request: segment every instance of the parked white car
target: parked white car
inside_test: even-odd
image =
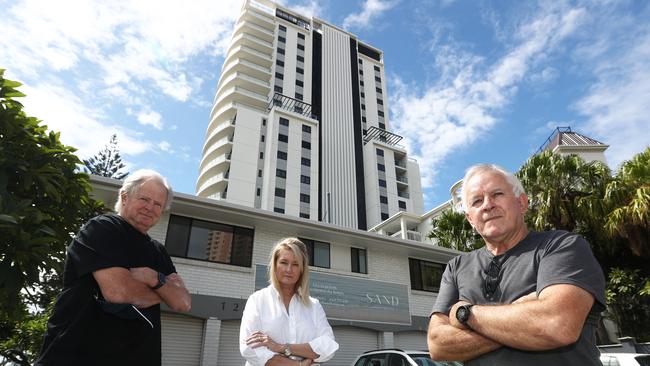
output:
[[[427,351],[407,351],[399,349],[382,349],[380,350],[368,351],[359,356],[352,364],[352,366],[462,366],[462,363],[458,362],[448,362],[432,361]]]
[[[650,354],[623,353],[601,353],[600,358],[603,366],[650,366]]]

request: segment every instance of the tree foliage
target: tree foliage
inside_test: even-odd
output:
[[[428,235],[428,237],[436,240],[438,246],[455,249],[461,251],[468,252],[481,247],[485,244],[482,238],[475,232],[463,213],[457,212],[452,209],[449,209],[442,212],[440,216],[432,219],[432,230]]]
[[[121,170],[125,168],[125,164],[121,161],[121,156],[117,147],[117,138],[116,134],[113,134],[108,145],[107,145],[98,153],[88,159],[84,159],[83,163],[90,173],[101,176],[123,180],[129,173],[127,172],[121,172]]]
[[[610,271],[606,294],[608,306],[608,314],[610,318],[614,320],[619,328],[625,331],[625,336],[633,336],[639,341],[650,341],[650,330],[647,325],[650,324],[650,282],[644,274],[639,270],[629,270],[614,268]]]
[[[47,131],[47,126],[41,125],[39,120],[24,113],[22,104],[14,99],[25,95],[16,89],[22,84],[4,78],[4,70],[0,68],[0,238],[0,344],[0,355],[21,364],[28,364],[40,345],[47,315],[44,309],[60,289],[60,280],[65,247],[82,223],[103,209],[102,205],[89,197],[90,187],[87,174],[79,172],[76,168],[80,161],[74,154],[75,149],[60,142],[58,133]]]

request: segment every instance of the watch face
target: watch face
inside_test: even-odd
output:
[[[469,309],[468,309],[465,307],[459,307],[456,314],[459,321],[459,322],[464,323],[468,320],[469,314]]]

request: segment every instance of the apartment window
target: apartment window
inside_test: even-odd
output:
[[[378,115],[382,117],[384,117],[384,112],[382,111],[378,111]]]
[[[381,94],[383,93],[381,88],[377,87],[376,88],[376,93]]]
[[[279,213],[283,213],[284,215],[285,211],[283,208],[276,207],[274,207],[274,212]]]
[[[302,148],[304,148],[310,150],[311,148],[311,143],[307,141],[302,141]]]
[[[309,203],[310,203],[310,196],[307,194],[300,194],[300,202]]]
[[[310,184],[310,177],[305,175],[301,175],[300,178],[300,182],[304,184]]]
[[[285,50],[283,48],[279,48],[278,46],[277,51],[277,53],[280,54],[284,55],[285,54]]]
[[[260,196],[261,192],[261,190],[262,189],[258,188],[256,190],[256,196]]]
[[[278,134],[278,140],[281,142],[283,142],[287,143],[288,141],[288,135],[282,134]]]
[[[361,69],[359,69],[359,74],[362,75],[363,75],[363,70]]]
[[[305,39],[305,35],[301,33],[298,33],[298,38],[305,40],[303,39]]]
[[[165,246],[169,254],[173,256],[189,258],[246,267],[251,267],[252,259],[254,230],[214,222],[210,222],[171,214],[167,230]]]
[[[310,218],[310,214],[308,213],[302,213],[302,211],[299,215],[299,217],[308,219]]]
[[[361,104],[361,109],[363,110],[367,109],[366,108],[365,104]]]
[[[276,197],[280,197],[284,198],[286,194],[286,193],[285,189],[279,188],[275,188],[275,195]]]
[[[367,120],[365,116],[362,116],[362,122],[365,123],[367,122]]]
[[[383,221],[388,219],[389,217],[390,216],[386,213],[383,213],[382,211],[381,216],[381,220]]]
[[[361,98],[365,98],[365,93],[364,92],[360,92],[360,94]]]
[[[286,43],[286,38],[281,36],[278,36],[278,42],[282,43]]]
[[[285,178],[286,178],[286,170],[280,169],[276,169],[276,177]]]
[[[283,160],[287,160],[287,153],[282,151],[278,151],[277,154],[277,158]]]
[[[275,77],[278,79],[283,80],[283,74],[278,72],[275,72]]]
[[[299,238],[306,246],[308,251],[309,259],[309,265],[324,268],[330,268],[330,245],[329,243],[317,241],[309,239]]]
[[[304,86],[304,82],[300,80],[296,80],[296,85],[302,87]]]
[[[302,125],[302,131],[307,133],[311,133],[311,126],[307,125]]]
[[[362,64],[363,63],[362,59],[358,59],[359,64]]]
[[[367,274],[367,257],[365,249],[357,248],[351,248],[351,271],[355,273],[362,273]]]
[[[311,164],[311,160],[307,158],[301,158],[301,165],[308,166],[312,165]]]
[[[376,150],[376,154],[379,156],[384,156],[384,151],[381,149],[377,148]]]
[[[265,135],[261,135],[261,142],[265,142]]]
[[[285,118],[281,117],[279,119],[279,124],[285,126],[289,126],[289,120]]]
[[[304,62],[304,57],[300,55],[297,55],[297,61],[302,62]]]
[[[262,177],[262,171],[260,168],[258,171],[258,177]]]
[[[376,78],[374,78],[376,82],[381,83],[381,78],[376,76],[374,77]]]
[[[305,50],[305,46],[304,45],[298,44],[297,47],[299,50]]]
[[[380,203],[387,204],[388,204],[388,200],[387,196],[380,195]]]
[[[385,124],[383,123],[378,123],[378,128],[383,129],[385,129]]]
[[[262,120],[262,126],[266,126],[267,121],[264,117]]]
[[[386,181],[382,179],[379,179],[378,182],[379,186],[382,187],[386,187]]]
[[[303,100],[303,95],[300,93],[295,93],[295,99],[302,100]]]
[[[406,210],[406,202],[404,201],[399,200],[398,203],[399,208],[402,209]]]
[[[284,62],[283,60],[277,59],[276,61],[276,65],[284,67]]]
[[[282,31],[286,31],[286,27],[282,25],[279,25],[279,30]]]
[[[377,165],[377,169],[380,171],[385,171],[385,165],[383,164],[378,163]]]
[[[259,155],[259,159],[263,159],[264,157],[264,152],[260,152]]]
[[[375,65],[374,68],[375,71],[380,71],[380,68],[379,67]]]
[[[445,266],[444,264],[426,261],[418,259],[409,258],[409,265],[411,285],[411,289],[432,292],[438,292],[442,276]]]
[[[364,81],[362,80],[360,80],[360,86],[364,87],[362,86],[364,86]]]
[[[383,105],[383,100],[379,99],[377,99],[377,104],[379,105]]]
[[[296,72],[299,74],[304,74],[304,69],[299,67],[296,67]]]

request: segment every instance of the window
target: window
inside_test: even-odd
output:
[[[299,217],[308,219],[310,218],[310,214],[308,213],[302,213],[302,211],[299,215]]]
[[[279,25],[279,30],[282,31],[286,31],[287,28],[285,26],[281,25]]]
[[[301,39],[305,39],[305,35],[301,33],[298,33],[298,38]]]
[[[382,111],[378,111],[378,115],[382,117],[384,117],[384,112]]]
[[[285,126],[289,126],[289,120],[285,118],[281,117],[279,119],[279,124]]]
[[[377,169],[380,171],[385,171],[385,165],[383,164],[378,163],[377,165]]]
[[[379,156],[384,156],[384,151],[381,149],[377,148],[376,150],[376,154]]]
[[[171,215],[169,221],[165,243],[166,248],[170,255],[175,256],[222,263],[251,268],[252,258],[254,230],[180,216]]]
[[[304,62],[304,57],[300,55],[297,55],[297,61],[302,62]]]
[[[295,93],[295,99],[302,100],[303,100],[303,95],[300,93]]]
[[[385,129],[385,124],[383,123],[378,123],[378,128],[383,129]]]
[[[286,193],[285,189],[279,188],[275,188],[275,196],[278,197],[285,197]]]
[[[276,61],[276,65],[284,67],[284,62],[283,60],[277,59]]]
[[[376,76],[374,77],[376,78],[374,78],[376,82],[381,83],[381,78]]]
[[[299,50],[305,50],[305,46],[301,44],[298,44],[297,47]]]
[[[277,53],[280,54],[284,55],[285,54],[285,50],[282,48],[277,48]]]
[[[409,265],[411,284],[411,289],[432,292],[437,292],[439,289],[442,276],[445,266],[444,264],[437,263],[411,258],[409,258]]]
[[[404,209],[405,211],[406,207],[406,202],[404,201],[399,200],[398,203],[398,205],[400,209]]]
[[[360,82],[360,86],[363,87],[364,86],[364,82],[362,79]]]
[[[265,142],[265,135],[261,135],[261,142]]]
[[[261,190],[262,189],[258,188],[256,190],[256,196],[260,196],[261,192]]]
[[[277,154],[277,158],[283,160],[287,160],[287,153],[282,151],[278,151]]]
[[[258,171],[258,177],[262,177],[262,171],[260,168]]]
[[[330,245],[329,243],[312,240],[309,239],[299,238],[307,247],[309,258],[309,265],[319,267],[326,268],[330,268]]]
[[[302,131],[307,133],[311,133],[311,126],[307,125],[302,125]]]
[[[390,216],[386,213],[383,213],[382,211],[381,216],[381,220],[383,221],[388,219],[389,217]]]
[[[283,208],[275,207],[274,208],[274,212],[279,213],[285,213],[285,210]]]
[[[281,36],[278,36],[278,42],[282,43],[286,43],[286,38]]]
[[[376,93],[381,94],[383,93],[381,88],[377,87],[376,88]]]
[[[383,100],[379,99],[377,99],[377,104],[379,105],[383,105]]]
[[[388,201],[387,196],[380,195],[380,203],[387,204],[388,204]]]
[[[280,169],[276,169],[276,177],[285,178],[286,178],[286,170]]]
[[[264,157],[264,152],[259,152],[259,159],[263,159]]]
[[[364,116],[362,116],[362,122],[366,123],[367,121],[366,117]]]
[[[296,85],[302,87],[304,86],[304,82],[300,80],[296,80]]]
[[[311,143],[307,141],[302,141],[302,148],[310,150],[311,148]]]
[[[304,74],[304,69],[299,67],[296,67],[296,72],[299,74]]]
[[[363,75],[363,70],[361,69],[359,69],[359,74],[362,75]]]
[[[283,80],[283,74],[278,72],[275,72],[275,77],[278,79]]]
[[[282,134],[278,134],[278,140],[281,142],[283,142],[287,143],[288,141],[288,135]]]
[[[264,117],[262,120],[262,126],[266,126],[267,121]]]
[[[366,108],[365,104],[361,104],[361,109],[363,110],[367,109]]]
[[[351,271],[355,273],[362,273],[367,274],[367,267],[366,250],[359,248],[351,248]]]
[[[300,194],[300,202],[309,203],[310,203],[310,196],[306,194]]]
[[[386,187],[386,181],[382,179],[379,179],[378,182],[379,186],[382,187]]]
[[[375,71],[380,71],[380,68],[379,67],[375,65],[374,68]]]
[[[300,178],[301,183],[306,184],[310,184],[310,177],[305,175],[301,175]]]
[[[362,64],[363,63],[362,59],[358,59],[359,64]]]
[[[311,160],[307,158],[301,158],[301,165],[308,166],[312,165],[311,164]]]

